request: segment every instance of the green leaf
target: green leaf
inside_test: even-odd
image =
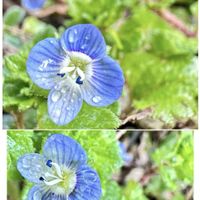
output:
[[[155,150],[156,151],[151,154],[153,160],[158,167],[159,173],[166,188],[168,188],[171,190],[175,191],[180,188],[179,185],[180,179],[182,182],[182,186],[186,185],[192,185],[193,183],[193,169],[194,165],[193,148],[193,134],[190,132],[181,132],[180,134],[174,133],[169,134],[165,140],[163,142],[160,147]]]
[[[142,187],[137,183],[135,182],[130,182],[132,181],[128,182],[126,186],[123,191],[125,199],[126,200],[131,200],[135,199],[140,200],[147,200],[146,196],[144,195]]]
[[[20,52],[19,54],[8,56],[4,58],[4,65],[6,69],[4,71],[4,76],[6,80],[13,81],[13,82],[17,80],[21,80],[25,82],[25,83],[29,82],[30,79],[27,74],[26,69],[26,65],[27,53],[25,52]],[[13,76],[10,75],[12,74]],[[15,77],[14,75],[15,73]],[[17,77],[16,75],[17,73]]]
[[[14,52],[16,52],[18,48],[20,48],[22,44],[22,42],[21,38],[17,37],[19,36],[14,35],[9,32],[6,32],[5,30],[4,35],[4,37],[5,49],[7,44],[9,47],[12,47]]]
[[[31,188],[32,188],[33,185],[34,184],[27,181],[25,181],[25,184],[21,193],[21,199],[19,200],[27,200],[28,193]]]
[[[170,126],[173,126],[176,120],[187,119],[191,118],[196,116],[197,110],[197,103],[196,99],[197,95],[197,64],[195,60],[193,62],[191,56],[174,56],[167,59],[159,57],[149,53],[138,52],[136,53],[131,53],[126,55],[122,61],[122,65],[126,73],[126,78],[127,78],[129,87],[132,93],[133,105],[136,109],[144,109],[150,107],[154,108],[153,117],[160,119]]]
[[[11,26],[17,25],[18,24],[22,21],[25,16],[26,13],[24,9],[18,6],[13,6],[9,8],[4,15],[4,24]]]
[[[178,32],[173,32],[170,30],[164,30],[154,29],[151,34],[150,38],[150,43],[151,47],[150,47],[149,51],[163,57],[166,57],[178,55],[194,55],[197,51],[197,43],[196,39],[189,39],[187,38],[183,35]]]
[[[114,181],[109,181],[105,184],[106,186],[104,190],[103,188],[103,196],[101,200],[113,200],[113,194],[115,198],[115,200],[126,200],[121,196],[123,196],[122,194],[122,190],[118,184]]]
[[[23,114],[24,120],[24,124],[27,129],[31,129],[35,127],[37,127],[37,116],[36,109],[31,108],[31,109],[26,110]]]
[[[198,18],[198,1],[195,1],[192,5],[191,3],[190,9],[194,17]]]
[[[126,1],[110,0],[109,1],[105,0],[95,1],[87,0],[83,1],[79,0],[70,0],[68,1],[69,7],[69,13],[71,17],[72,15],[73,20],[80,23],[81,21],[84,22],[89,22],[95,24],[99,26],[106,26],[110,25],[121,16],[123,7],[126,3]]]
[[[57,129],[55,128],[62,129],[108,129],[115,128],[119,127],[120,123],[119,119],[115,113],[112,111],[116,112],[116,108],[114,108],[114,104],[108,107],[99,108],[91,106],[85,103],[83,103],[81,110],[78,114],[74,120],[67,125],[63,126],[58,126],[52,122],[48,115],[47,108],[47,104],[45,100],[44,102],[39,105],[37,116],[38,124],[39,129],[47,128]]]
[[[152,177],[147,186],[145,189],[145,194],[147,194],[149,196],[154,197],[158,199],[165,199],[166,197],[166,193],[167,193],[171,194],[172,192],[171,188],[167,188],[166,185],[166,184],[160,175],[157,175]],[[182,191],[178,191],[180,187],[180,182],[179,184],[179,188],[177,188],[177,189],[171,197],[171,199],[176,200],[185,200],[185,198],[182,193]]]
[[[39,32],[43,32],[46,28],[48,25],[35,17],[31,16],[28,16],[28,18],[27,16],[23,22],[23,30],[27,33],[34,35],[34,34],[38,34]]]
[[[8,166],[8,180],[19,180],[20,178],[19,172],[18,172],[16,167],[17,165],[17,161],[19,158],[21,156],[27,153],[31,153],[35,151],[31,137],[32,137],[33,133],[32,131],[8,131],[7,141],[8,147],[8,155],[7,153],[8,160],[7,158]]]
[[[30,49],[39,41],[47,37],[53,37],[56,31],[55,28],[47,24],[44,29],[33,36],[33,39],[24,45],[19,53],[14,55],[6,56],[4,59],[4,74],[3,95],[4,93],[3,100],[3,105],[5,110],[9,112],[16,111],[25,111],[31,108],[36,108],[40,102],[47,98],[48,92],[47,90],[44,90],[34,85],[26,71],[26,62]],[[28,128],[35,128],[29,126],[31,123],[25,122],[26,126],[28,123]]]
[[[136,8],[133,8],[133,14],[129,16],[118,30],[118,39],[123,45],[123,49],[118,48],[118,56],[116,52],[115,55],[121,58],[121,65],[125,74],[128,87],[130,93],[133,107],[137,110],[142,110],[151,107],[153,111],[152,117],[164,123],[166,128],[172,128],[179,121],[193,119],[191,120],[196,121],[197,115],[197,65],[196,61],[197,43],[197,38],[187,38],[179,31],[175,29],[151,10],[144,6],[140,5]],[[118,46],[117,42],[112,49]]]

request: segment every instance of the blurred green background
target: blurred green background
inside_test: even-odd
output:
[[[88,0],[67,0],[47,1],[44,8],[36,12],[27,12],[20,5],[19,1],[5,0],[4,5],[4,116],[4,128],[137,128],[141,129],[146,128],[152,129],[167,128],[197,128],[197,101],[198,97],[197,86],[197,36],[198,2],[195,0],[100,0],[96,1]],[[66,28],[77,23],[92,23],[100,28],[106,40],[108,54],[116,59],[120,64],[125,75],[126,81],[122,97],[120,101],[108,107],[102,108],[96,108],[84,104],[82,109],[74,121],[66,126],[59,127],[52,123],[47,114],[46,104],[48,91],[40,89],[32,83],[26,72],[26,60],[31,47],[37,42],[47,37],[59,37]]]

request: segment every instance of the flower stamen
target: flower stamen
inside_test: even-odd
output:
[[[52,160],[48,160],[46,164],[48,167],[52,167]]]
[[[92,61],[92,59],[88,56],[82,53],[78,52],[73,52],[67,53],[66,51],[66,56],[65,58],[60,65],[61,65],[61,68],[58,74],[57,72],[57,75],[63,77],[66,75],[69,75],[78,85],[83,84],[83,82],[85,78],[85,71]]]
[[[44,180],[44,183],[49,186],[52,186],[57,184],[63,181],[62,179],[55,179],[51,181],[48,181]]]
[[[80,85],[83,84],[83,80],[82,82],[80,75],[76,80],[76,83]]]
[[[45,174],[46,177],[44,178],[45,177],[40,177],[39,180],[44,182],[46,185],[50,186],[55,185],[63,181],[63,179],[61,179],[55,176],[48,173]],[[54,179],[49,181],[48,182],[47,177],[56,178]]]
[[[58,76],[61,76],[62,79],[65,75],[65,73],[57,73]]]
[[[60,166],[56,163],[52,163],[54,162],[51,163],[53,167],[54,167],[57,174],[61,179],[62,177],[62,172]]]
[[[60,166],[56,163],[52,162],[52,160],[48,160],[46,163],[47,166],[51,168],[53,166],[57,174],[61,179],[62,177],[62,172]],[[48,174],[50,173],[45,173]]]

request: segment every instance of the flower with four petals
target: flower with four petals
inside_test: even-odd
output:
[[[100,180],[97,172],[90,168],[87,164],[87,157],[85,152],[81,145],[69,137],[61,134],[54,134],[48,138],[43,148],[43,154],[32,153],[30,154],[26,154],[19,158],[17,164],[17,168],[23,177],[35,184],[30,190],[28,194],[28,200],[99,200],[102,194]]]
[[[41,41],[32,48],[27,61],[27,71],[33,82],[40,87],[44,89],[50,90],[48,97],[48,112],[51,119],[58,125],[65,125],[74,119],[82,107],[83,100],[89,105],[98,107],[107,106],[118,100],[122,93],[124,82],[124,77],[121,69],[118,63],[106,54],[106,44],[100,31],[94,26],[90,24],[78,24],[80,25],[75,25],[67,29],[63,34],[60,39],[52,38],[48,38]]]

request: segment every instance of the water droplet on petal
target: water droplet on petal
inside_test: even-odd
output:
[[[55,117],[59,117],[61,113],[61,110],[59,109],[58,108],[55,112]]]
[[[61,97],[61,93],[58,91],[54,91],[51,96],[51,98],[53,102],[57,102],[60,98]]]
[[[76,73],[73,73],[71,77],[73,78],[71,79],[76,79]]]
[[[55,85],[54,88],[55,89],[57,90],[58,88],[59,90],[59,86],[57,85]]]
[[[82,46],[81,44],[81,49],[83,49],[84,50],[87,46],[87,44],[83,44]]]
[[[80,185],[79,188],[82,193],[86,190],[87,186],[83,185]]]
[[[49,43],[54,44],[54,41],[52,40],[49,41],[51,42]]]
[[[36,78],[41,78],[41,75],[37,74],[36,73]]]
[[[69,36],[69,41],[70,43],[74,43],[77,39],[77,30],[75,29],[74,31],[70,30],[69,33],[68,38]]]
[[[68,100],[65,98],[62,100],[65,102]]]
[[[90,35],[89,34],[85,36],[85,39],[88,40],[90,39]]]
[[[103,99],[99,96],[94,96],[92,99],[92,100],[94,103],[98,103]]]
[[[33,195],[33,200],[35,200],[42,199],[42,195],[40,191],[36,191]]]
[[[69,42],[72,43],[74,42],[74,37],[75,37],[73,32],[71,30],[69,33]]]
[[[43,71],[47,68],[48,64],[54,63],[53,62],[53,60],[49,59],[48,60],[44,60],[40,66],[39,65],[39,70],[42,71]]]
[[[74,101],[72,98],[71,100],[72,104]]]
[[[67,88],[63,87],[62,86],[61,93],[63,93],[63,94],[67,92]]]
[[[26,168],[30,168],[31,162],[31,160],[27,159],[23,159],[25,160],[22,160],[23,167]]]
[[[80,159],[81,163],[83,161],[85,161],[85,154],[81,154]]]
[[[87,184],[93,184],[97,179],[97,175],[93,172],[85,172],[85,174],[83,176],[85,180],[86,183],[87,181]]]
[[[84,192],[90,195],[92,194],[92,189],[88,187],[87,187],[85,191]]]
[[[43,71],[43,67],[39,66],[39,71]]]

